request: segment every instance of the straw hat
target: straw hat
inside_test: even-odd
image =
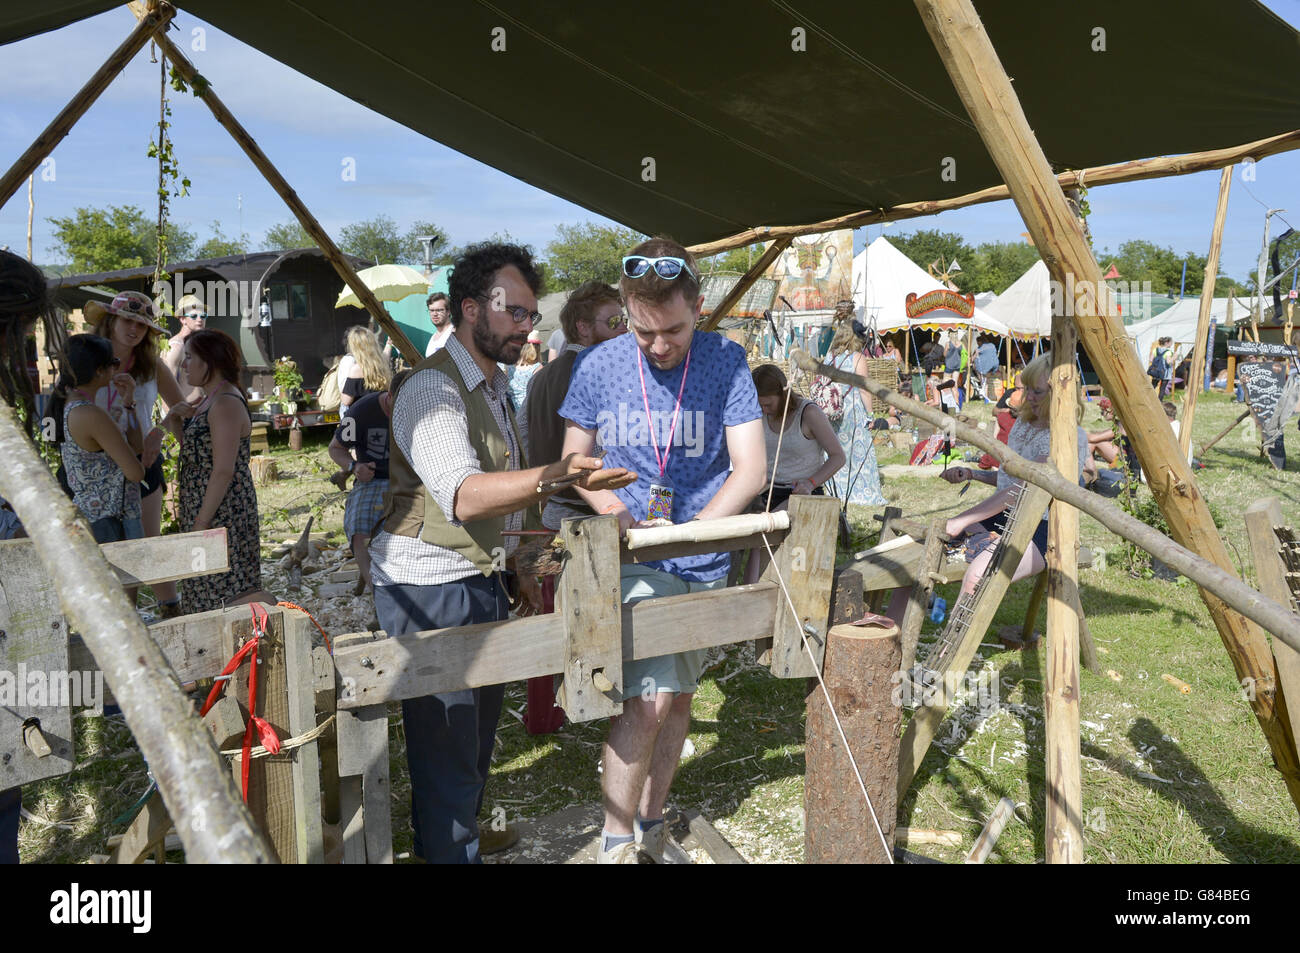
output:
[[[155,320],[154,302],[141,292],[133,291],[120,292],[107,306],[95,301],[89,302],[84,309],[84,314],[91,325],[98,325],[107,314],[128,318],[143,324],[152,330],[161,333],[165,333],[164,329]]]

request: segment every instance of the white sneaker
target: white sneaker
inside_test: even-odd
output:
[[[597,859],[597,864],[604,865],[609,864],[630,865],[655,863],[647,854],[643,852],[639,844],[635,841],[621,843],[607,851],[598,848]]]
[[[672,836],[665,822],[653,826],[643,832],[639,824],[635,826],[636,841],[650,861],[657,864],[693,864],[690,856]]]

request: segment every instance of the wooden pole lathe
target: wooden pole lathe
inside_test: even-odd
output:
[[[0,456],[7,464],[0,468],[0,493],[15,507],[56,587],[63,610],[71,626],[80,632],[102,671],[152,771],[192,863],[268,863],[274,859],[256,828],[224,763],[162,653],[135,612],[71,501],[65,496],[23,432],[11,407],[0,403]]]
[[[1204,386],[1204,372],[1213,299],[1228,201],[1235,166],[1227,166],[1221,173],[1217,203],[1199,306],[1197,330],[1185,391],[1178,443],[1182,457],[1187,457],[1191,444],[1192,427],[1199,395]]]
[[[139,15],[138,23],[128,36],[0,179],[0,208],[8,201],[69,133],[74,125],[96,101],[113,80],[148,42],[165,29],[175,13],[175,8],[168,4],[153,3]]]
[[[1137,450],[1150,487],[1175,540],[1231,575],[1233,564],[1155,394],[1117,318],[1110,291],[1023,112],[1019,101],[970,0],[913,0],[958,93],[1009,188],[1019,210],[1054,279],[1067,289],[1066,304],[1074,306],[1079,337]],[[1279,716],[1277,697],[1281,690],[1265,634],[1222,601],[1221,594],[1203,587],[1201,593],[1240,680],[1251,679],[1258,689],[1250,702],[1293,800],[1300,807],[1300,757],[1288,723]]]
[[[1280,503],[1275,496],[1252,502],[1247,508],[1244,519],[1254,567],[1262,591],[1270,597],[1283,603],[1292,598],[1292,590],[1288,583],[1288,572],[1279,554],[1279,541],[1274,528],[1285,524]],[[1280,678],[1285,686],[1284,698],[1293,732],[1300,735],[1300,652],[1280,641],[1274,643],[1273,648]]]
[[[1002,469],[1012,476],[1046,489],[1053,498],[1065,500],[1122,538],[1159,557],[1171,567],[1203,588],[1213,588],[1226,604],[1294,647],[1300,650],[1300,616],[1248,586],[1236,575],[1192,552],[1095,494],[1066,479],[1045,464],[1032,462],[1013,452],[993,436],[865,378],[816,361],[800,349],[792,354],[792,362],[806,371],[868,390],[883,401],[936,427],[950,426],[957,437],[996,459]]]
[[[1079,529],[1078,510],[1057,499],[1050,507],[1047,554],[1047,666],[1044,696],[1045,720],[1046,789],[1045,857],[1048,863],[1082,863],[1081,768],[1079,710],[1079,617],[1077,608]],[[1075,361],[1077,338],[1072,321],[1064,315],[1052,316],[1052,367],[1050,375],[1050,462],[1065,479],[1077,480],[1079,468],[1078,435],[1078,383]]]
[[[165,57],[171,60],[177,71],[209,108],[217,120],[230,134],[295,216],[345,283],[357,296],[367,311],[396,344],[404,359],[413,366],[423,360],[423,355],[409,340],[345,257],[331,238],[266,155],[256,141],[233,115],[185,56],[166,35],[160,33],[155,38]],[[130,10],[139,18],[143,15],[141,3],[129,3]]]
[[[745,274],[740,277],[734,287],[700,324],[700,330],[712,331],[741,299],[758,278],[762,275],[789,245],[794,238],[786,237],[773,241],[760,257]]]

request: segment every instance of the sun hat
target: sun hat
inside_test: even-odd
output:
[[[125,291],[119,293],[107,306],[95,301],[89,302],[85,307],[84,312],[91,325],[97,324],[108,314],[129,318],[145,325],[152,330],[161,333],[166,332],[156,321],[153,301],[146,295],[137,291]]]
[[[538,344],[542,344],[542,336],[540,331],[535,329],[529,333],[527,340],[529,343]]]

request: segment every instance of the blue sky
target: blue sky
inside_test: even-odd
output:
[[[182,12],[172,34],[308,205],[331,233],[351,222],[385,213],[404,227],[416,220],[432,220],[447,230],[454,243],[466,243],[502,230],[541,249],[553,236],[556,224],[603,219],[421,136],[357,104]],[[157,164],[144,154],[157,120],[159,69],[142,51],[54,152],[53,182],[36,177],[34,256],[41,263],[54,261],[49,217],[69,215],[76,207],[133,204],[153,212]],[[23,151],[132,27],[125,7],[3,48],[0,154],[6,166]],[[241,229],[258,241],[270,226],[291,219],[291,214],[201,102],[189,95],[172,94],[173,138],[180,169],[193,181],[190,196],[173,201],[172,216],[205,239],[214,220],[231,237]],[[1098,251],[1134,237],[1205,255],[1217,196],[1218,171],[1091,190],[1091,226]],[[1255,182],[1233,181],[1220,270],[1241,280],[1256,265],[1265,206],[1290,208],[1285,217],[1300,223],[1300,153],[1265,158],[1255,168]],[[1025,226],[1010,201],[900,223],[885,230],[887,236],[929,227],[958,232],[971,242],[1018,239]],[[0,246],[25,251],[27,205],[25,188],[0,209]],[[1268,0],[1266,6],[1300,29],[1300,0]],[[356,181],[343,181],[343,162],[355,159]],[[204,50],[192,50],[195,28],[203,30]],[[1274,220],[1274,234],[1286,226]]]

